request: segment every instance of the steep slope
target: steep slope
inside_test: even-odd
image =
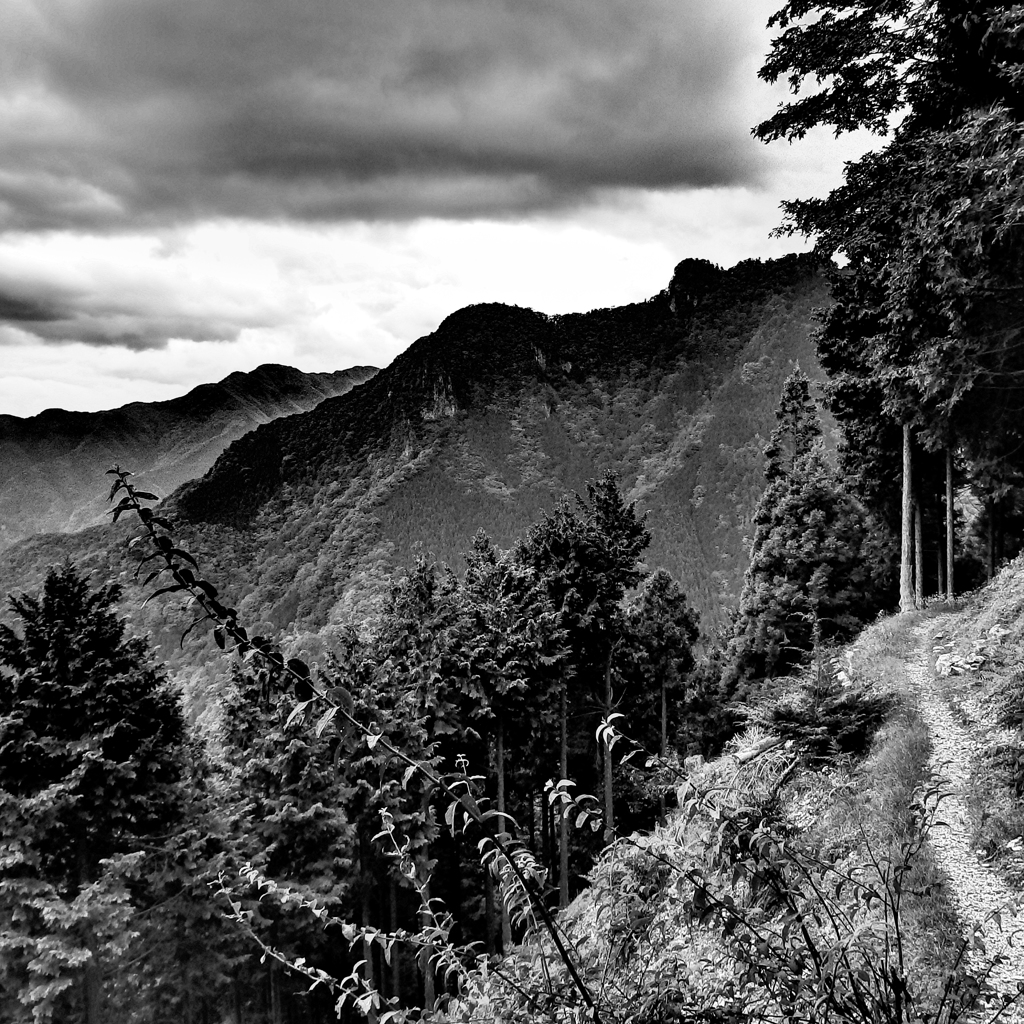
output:
[[[423,554],[457,565],[476,530],[484,528],[500,544],[510,544],[542,510],[609,468],[651,514],[651,565],[663,565],[680,578],[712,626],[739,585],[746,559],[746,535],[761,487],[761,449],[771,428],[782,381],[798,360],[814,375],[817,366],[809,337],[813,308],[827,301],[826,287],[809,259],[793,257],[765,264],[749,261],[723,272],[702,261],[684,261],[667,290],[647,303],[552,318],[530,310],[497,305],[473,306],[453,314],[357,393],[324,403],[310,414],[261,427],[229,448],[206,477],[185,486],[171,501],[172,512],[189,524],[193,542],[220,563],[247,595],[242,609],[265,628],[311,630],[371,613],[384,575]]]
[[[303,373],[290,367],[267,364],[249,373],[233,373],[219,383],[203,385],[178,398],[158,403],[133,403],[111,411],[82,413],[51,409],[29,419],[0,415],[0,549],[34,533],[75,531],[102,522],[106,511],[99,477],[115,462],[132,467],[142,485],[167,494],[182,483],[204,473],[229,444],[257,426],[279,417],[308,411],[324,399],[343,394],[372,377],[375,368],[357,367],[332,373]]]
[[[798,361],[812,377],[820,377],[810,336],[814,308],[828,302],[827,286],[809,256],[768,262],[746,261],[727,271],[695,259],[682,262],[665,292],[644,303],[561,317],[493,303],[456,311],[364,385],[307,413],[263,424],[228,447],[203,478],[186,484],[165,503],[183,543],[200,557],[206,574],[238,608],[251,630],[329,637],[336,625],[372,618],[390,575],[423,554],[458,568],[476,530],[485,529],[499,545],[510,545],[538,515],[606,469],[614,472],[628,495],[650,511],[650,567],[664,566],[680,579],[709,629],[720,623],[742,580],[753,510],[763,487],[761,450],[772,427],[783,380]],[[128,567],[116,530],[105,528],[62,539],[36,538],[0,554],[0,590],[33,588],[47,563],[68,553],[91,568],[111,567],[115,575]],[[153,604],[135,615],[173,661],[201,659],[199,650],[178,652],[182,615]]]

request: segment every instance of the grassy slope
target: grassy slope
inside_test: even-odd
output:
[[[883,619],[866,629],[836,662],[856,684],[896,697],[895,710],[875,735],[867,756],[858,762],[836,760],[816,767],[805,764],[789,775],[790,751],[775,751],[739,770],[728,756],[691,774],[696,783],[725,783],[734,804],[770,806],[777,822],[795,829],[794,840],[840,871],[850,871],[906,841],[912,833],[914,791],[930,784],[927,765],[931,743],[905,676],[905,664],[917,654],[911,630],[921,615]],[[648,836],[635,836],[606,853],[592,873],[593,884],[566,913],[566,925],[591,979],[600,979],[606,1019],[689,1020],[684,1004],[708,1009],[723,996],[721,985],[734,969],[713,930],[690,925],[682,908],[690,891],[687,870],[712,871],[706,837],[710,825],[699,818],[689,823],[679,813]],[[977,754],[970,794],[974,850],[1013,886],[1024,888],[1024,557],[1019,556],[984,587],[959,601],[955,610],[941,604],[930,608],[934,682],[969,732]],[[934,1004],[955,958],[965,923],[957,919],[927,844],[914,859],[903,916],[909,974],[924,1002]],[[519,983],[541,985],[536,961],[515,960]],[[760,734],[753,732],[735,744],[741,750]],[[734,892],[741,905],[745,897],[741,887]]]
[[[833,883],[844,873],[873,872],[872,861],[896,852],[914,833],[911,803],[918,788],[927,784],[928,735],[914,705],[903,668],[914,652],[914,641],[908,631],[917,619],[886,619],[869,627],[838,661],[851,679],[868,692],[893,695],[896,708],[876,734],[864,758],[793,766],[794,750],[779,748],[739,768],[730,755],[689,773],[697,789],[718,790],[718,806],[758,808],[795,843],[827,865]],[[592,884],[565,913],[565,925],[590,981],[602,991],[604,1020],[665,1021],[705,1017],[714,1005],[724,1010],[723,985],[736,971],[714,929],[690,924],[684,907],[693,890],[686,873],[695,869],[713,877],[714,867],[708,842],[715,820],[699,815],[689,821],[678,812],[648,836],[637,835],[607,851],[592,873]],[[906,972],[919,999],[934,1006],[960,943],[960,923],[945,896],[927,845],[914,858],[901,915]],[[535,947],[529,945],[503,969],[526,989],[544,987],[543,974]],[[750,905],[743,883],[733,890],[726,880],[721,891],[732,893],[740,905]],[[858,918],[859,926],[882,924],[876,905]],[[502,999],[501,984],[484,985],[481,1001]],[[774,928],[772,913],[751,910],[765,932]],[[744,750],[764,732],[752,731],[734,744]],[[1024,608],[1024,586],[1021,582],[1017,612]]]
[[[973,828],[972,843],[979,857],[991,863],[1011,885],[1024,886],[1024,667],[1024,559],[1020,556],[1001,570],[987,585],[958,602],[958,609],[939,620],[933,653],[940,669],[936,681],[960,721],[969,731],[978,751],[969,797]]]

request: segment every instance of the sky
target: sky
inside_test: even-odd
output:
[[[787,94],[756,79],[771,40],[766,24],[778,0],[5,0],[0,69],[0,413],[29,417],[48,407],[94,410],[174,397],[194,386],[271,361],[314,372],[364,364],[382,366],[457,308],[475,302],[505,301],[555,314],[642,300],[665,288],[677,261],[698,256],[726,266],[808,248],[803,239],[772,238],[781,199],[821,195],[840,181],[843,160],[859,156],[870,140],[813,133],[800,143],[762,145],[749,133]]]

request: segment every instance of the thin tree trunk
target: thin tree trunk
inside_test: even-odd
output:
[[[365,982],[370,990],[376,990],[378,986],[375,968],[374,949],[373,942],[364,934],[363,942],[364,974]],[[371,927],[371,893],[369,885],[364,885],[361,902],[361,917],[364,927]],[[377,1024],[377,1012],[371,1007],[366,1014],[366,1018],[370,1024]],[[367,870],[365,864],[361,864],[365,878]]]
[[[401,988],[401,972],[400,953],[397,946],[392,949],[391,958],[391,996],[401,1000],[402,993]],[[399,924],[398,901],[398,884],[392,876],[389,886],[389,926],[392,934],[397,933]]]
[[[920,501],[916,499],[914,515],[914,539],[915,587],[915,604],[918,609],[924,608],[924,578],[922,514]]]
[[[944,564],[944,552],[941,547],[937,549],[936,556],[937,584],[937,596],[940,601],[943,598]]]
[[[543,836],[544,858],[551,876],[555,877],[557,860],[554,816],[554,807],[543,795],[540,804]]]
[[[1005,536],[1004,523],[1005,519],[1004,514],[1005,502],[1003,498],[995,503],[996,533],[996,565],[1001,564],[1005,554]]]
[[[615,831],[612,752],[608,744],[603,744],[604,791],[604,842],[609,845],[613,840]],[[612,680],[612,649],[609,649],[606,662],[604,704],[605,720],[612,714],[613,703]]]
[[[558,832],[559,848],[559,907],[567,907],[569,902],[569,875],[568,822],[561,805],[554,805],[554,809],[558,815],[559,828]],[[568,779],[568,729],[567,684],[563,680],[560,702],[560,757],[559,766],[561,779]]]
[[[530,841],[530,848],[536,855],[539,851],[537,817],[536,794],[535,788],[531,784],[530,793],[530,801],[529,805],[530,809],[529,817]],[[544,859],[541,853],[539,859]]]
[[[500,815],[504,815],[506,811],[504,734],[503,722],[500,713],[497,718],[496,750],[497,798],[497,809]],[[511,948],[511,929],[509,916],[502,893],[499,893],[500,899],[501,932],[502,952],[507,954]],[[499,817],[499,827],[502,832],[506,831],[505,817]]]
[[[990,497],[987,502],[988,520],[988,578],[990,579],[995,575],[995,501]]]
[[[485,949],[489,956],[495,954],[496,950],[495,936],[496,928],[496,911],[495,902],[494,879],[489,867],[485,867],[484,872],[485,910]]]
[[[244,1024],[242,991],[237,969],[236,969],[233,981],[233,995],[235,1024]]]
[[[900,591],[900,613],[908,613],[915,610],[915,603],[913,581],[913,567],[911,550],[913,534],[912,454],[910,425],[906,422],[903,426],[903,477]]]
[[[952,444],[948,443],[946,449],[946,580],[945,595],[948,602],[953,603],[955,599],[954,570],[954,498],[953,455]]]
[[[284,1024],[283,1020],[282,1003],[280,985],[280,964],[275,960],[271,960],[269,965],[270,969],[271,1018],[272,1024]]]
[[[667,759],[668,745],[667,706],[667,693],[664,674],[660,681],[660,735],[659,752],[663,765]],[[667,809],[665,793],[662,788],[659,798],[659,811],[660,823],[664,826],[667,820]]]
[[[85,1016],[85,1024],[105,1024],[103,990],[102,971],[96,959],[95,952],[91,950],[93,955],[84,967],[83,978],[83,988]]]
[[[430,959],[433,949],[424,945],[419,954],[420,967],[423,979],[424,1008],[429,1011],[433,1009],[436,999],[436,990],[433,966]],[[430,859],[430,845],[425,844],[420,855],[420,875],[423,901],[426,905],[421,911],[421,926],[424,930],[430,926],[430,918],[427,908],[431,898],[431,880],[427,866]],[[429,819],[430,791],[424,791],[422,798],[422,808],[425,830]]]

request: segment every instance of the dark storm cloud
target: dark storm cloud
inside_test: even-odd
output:
[[[170,338],[184,338],[196,341],[234,341],[246,327],[271,326],[281,322],[283,312],[272,297],[248,296],[248,302],[212,288],[199,295],[177,292],[170,286],[174,268],[164,270],[165,281],[154,277],[151,268],[142,268],[141,273],[127,274],[107,287],[73,270],[70,275],[34,269],[25,274],[16,267],[16,258],[7,252],[0,254],[0,323],[38,341],[55,344],[78,342],[93,346],[118,346],[136,350],[165,347]],[[101,267],[98,276],[103,276],[107,270]]]
[[[31,329],[35,325],[51,323],[62,318],[63,313],[54,308],[33,300],[28,300],[0,292],[0,322],[22,324],[27,326]]]
[[[746,125],[729,116],[737,87],[735,70],[747,37],[735,24],[744,7],[738,0],[167,0],[11,0],[0,61],[0,227],[123,227],[135,224],[181,222],[213,215],[316,218],[498,215],[570,205],[602,188],[722,185],[751,176]]]

